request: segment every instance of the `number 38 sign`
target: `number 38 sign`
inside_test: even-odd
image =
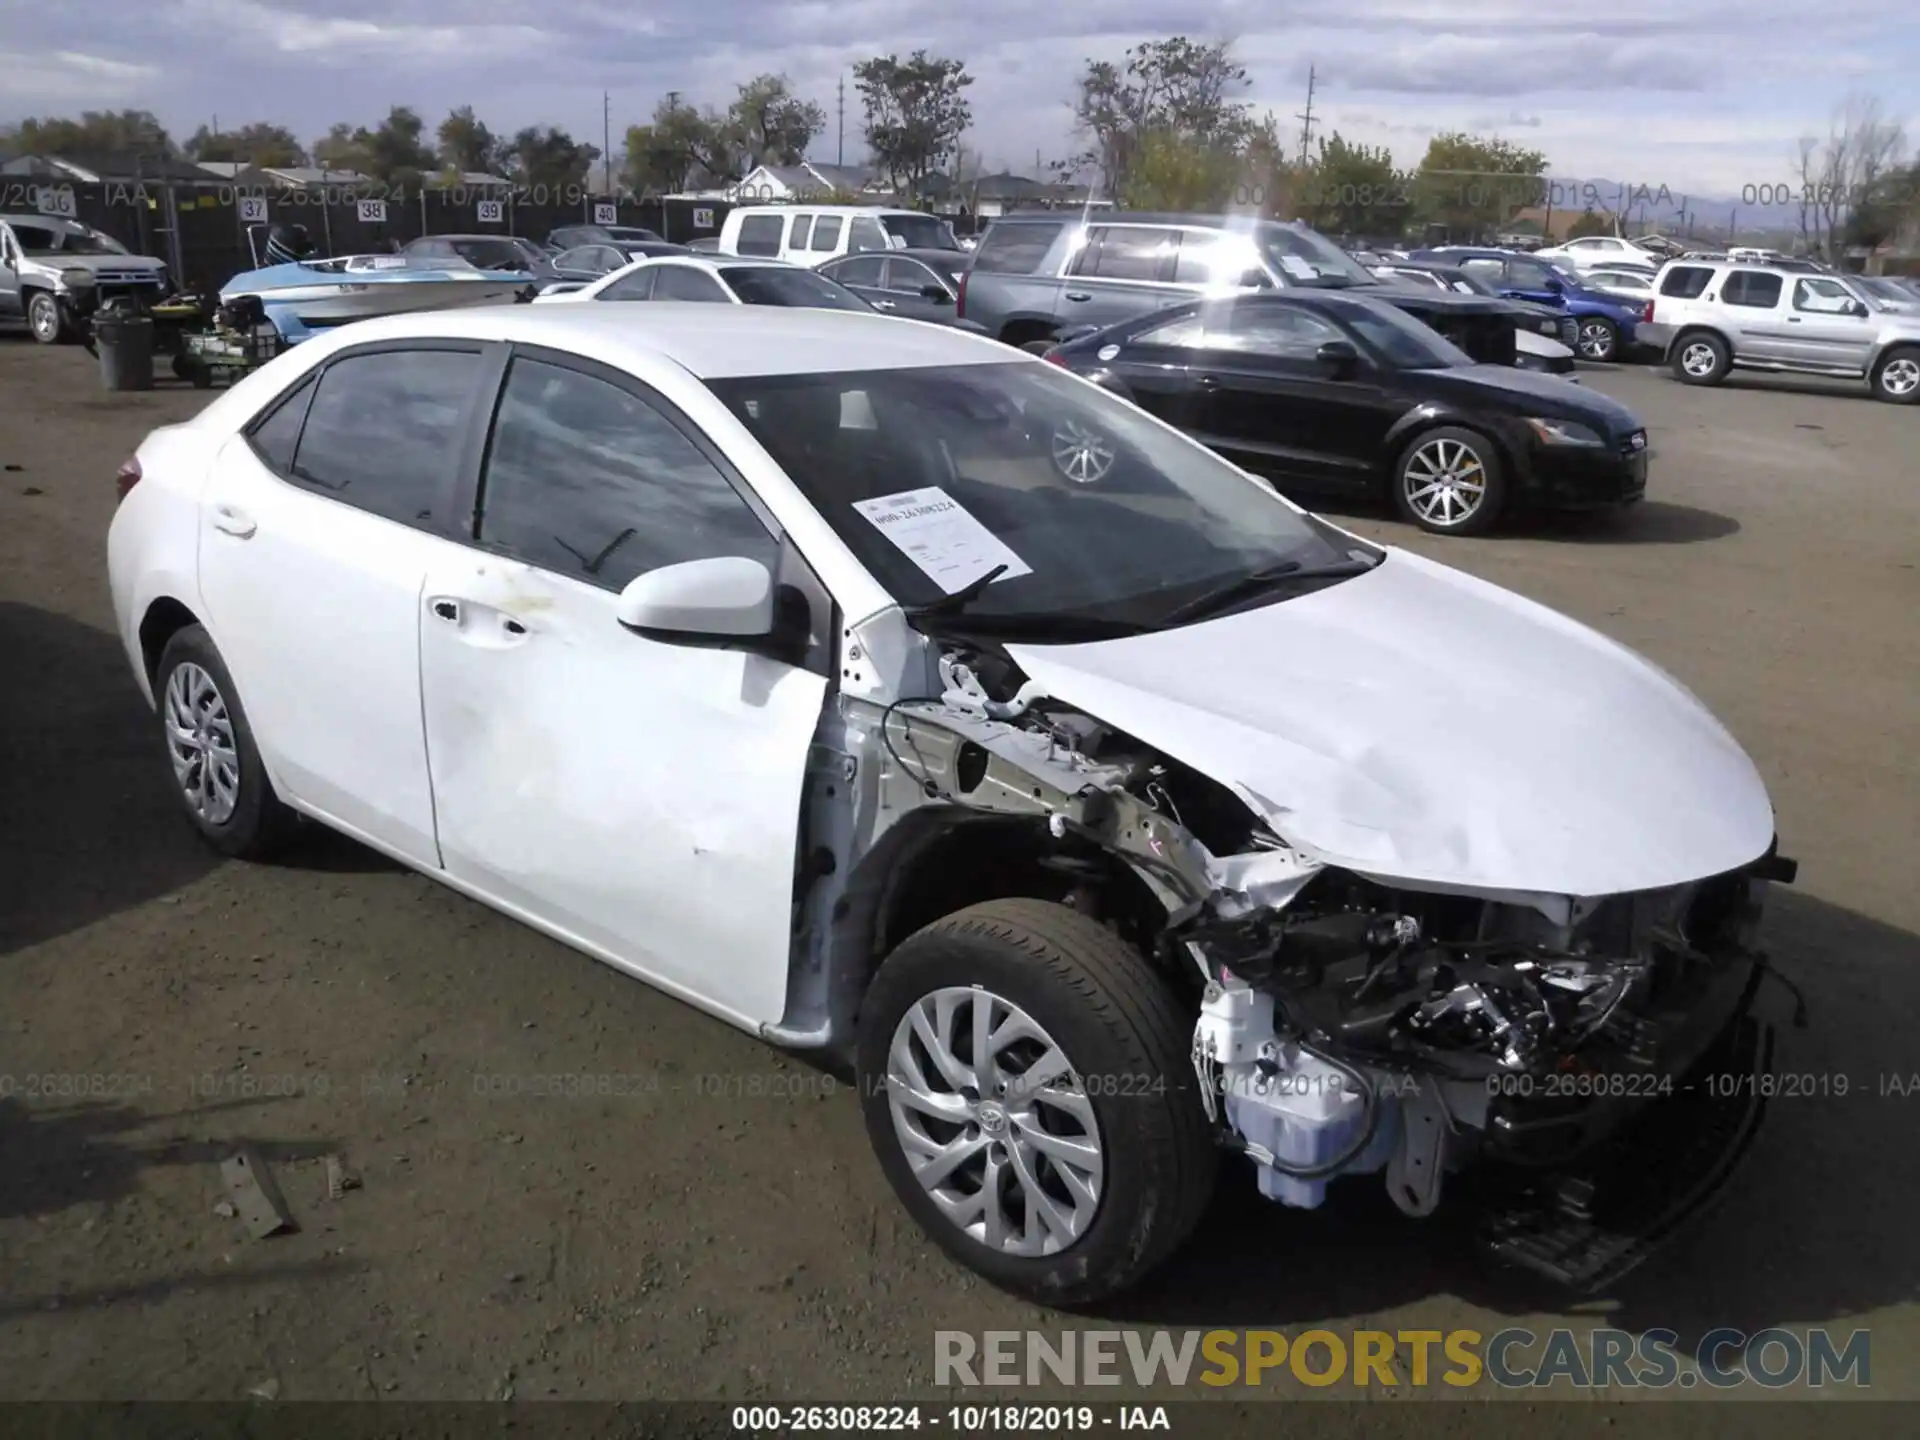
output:
[[[362,199],[357,202],[357,217],[360,222],[381,223],[386,220],[386,201],[379,199]]]

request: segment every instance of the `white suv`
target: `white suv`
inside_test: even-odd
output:
[[[1639,327],[1646,341],[1664,346],[1675,376],[1687,384],[1718,384],[1734,367],[1866,380],[1877,398],[1902,405],[1920,402],[1920,316],[1887,307],[1840,276],[1808,273],[1775,265],[1681,260],[1667,263],[1656,279],[1652,321]]]

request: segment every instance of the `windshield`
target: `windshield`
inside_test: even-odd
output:
[[[110,255],[125,255],[131,252],[110,237],[95,231],[16,224],[11,227],[24,253],[30,256],[46,256],[58,254]]]
[[[889,214],[881,217],[881,223],[888,233],[904,242],[907,248],[920,249],[962,251],[950,223],[938,217],[921,214]]]
[[[806,269],[765,266],[723,267],[721,276],[741,301],[747,304],[863,311],[872,310],[871,306],[840,284]]]
[[[1072,621],[1150,626],[1202,592],[1287,560],[1314,565],[1341,561],[1359,543],[1298,511],[1224,461],[1125,402],[1051,365],[1015,362],[709,381],[710,387],[749,428],[877,580],[904,606],[935,603],[1004,564],[1009,569],[966,606],[966,623],[984,630],[1066,630]]]
[[[1463,269],[1447,276],[1450,288],[1459,293],[1468,293],[1494,297],[1499,297],[1499,291],[1481,276],[1470,270]]]
[[[1397,369],[1436,369],[1472,365],[1475,361],[1432,328],[1393,306],[1356,304],[1340,317],[1369,344],[1384,354]]]
[[[1270,224],[1259,227],[1258,236],[1261,247],[1269,261],[1290,285],[1329,288],[1381,285],[1380,280],[1336,245],[1304,226]]]

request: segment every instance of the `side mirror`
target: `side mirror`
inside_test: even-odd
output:
[[[1866,304],[1857,300],[1849,301],[1847,314],[1857,318],[1866,318],[1870,313],[1870,309]]]
[[[953,297],[942,287],[936,284],[927,284],[920,292],[923,298],[934,303],[943,304],[951,303]]]
[[[1343,338],[1324,342],[1316,351],[1316,359],[1324,367],[1337,374],[1348,372],[1358,367],[1361,359],[1360,353],[1352,343]]]
[[[616,617],[624,627],[660,639],[744,639],[764,637],[772,631],[774,615],[772,574],[758,561],[742,557],[717,557],[666,566],[638,576],[623,589],[616,604]]]
[[[1549,276],[1545,283],[1546,290],[1555,294],[1563,294],[1566,288],[1564,283],[1558,276]]]

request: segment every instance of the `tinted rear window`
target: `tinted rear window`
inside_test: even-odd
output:
[[[720,273],[734,293],[745,304],[863,311],[870,311],[872,307],[845,287],[808,269],[764,266],[741,266],[722,269]]]
[[[1737,271],[1729,275],[1722,287],[1722,299],[1725,304],[1754,308],[1773,308],[1779,302],[1783,289],[1783,279],[1779,274]]]
[[[1670,269],[1660,282],[1660,291],[1662,295],[1679,298],[1696,298],[1704,292],[1714,273],[1709,267],[1682,266]]]
[[[1024,222],[1015,224],[996,224],[989,231],[976,252],[972,267],[973,272],[1024,275],[1035,273],[1064,226],[1062,222]]]

